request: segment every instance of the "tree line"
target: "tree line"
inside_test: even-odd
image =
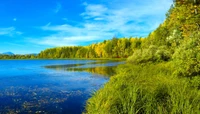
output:
[[[119,39],[114,37],[110,40],[104,40],[103,42],[92,44],[88,46],[79,46],[63,47],[59,47],[47,49],[41,52],[38,56],[40,58],[125,58],[131,55],[136,48],[140,48],[143,40],[143,38],[121,38]]]
[[[86,46],[72,46],[58,47],[46,49],[42,51],[37,55],[0,55],[0,59],[41,59],[56,59],[75,58],[125,58],[129,57],[133,53],[135,49],[139,49],[142,47],[142,43],[144,40],[144,38],[132,38],[134,37],[126,38],[117,38],[115,37],[110,40],[105,40],[102,42],[96,43]]]

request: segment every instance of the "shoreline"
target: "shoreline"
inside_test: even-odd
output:
[[[1,60],[123,60],[121,61],[128,59],[126,58],[36,58],[34,59],[0,59]]]

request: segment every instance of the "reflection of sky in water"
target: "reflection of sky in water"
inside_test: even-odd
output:
[[[87,72],[75,72],[63,70],[55,70],[58,69],[66,69],[62,67],[71,64],[73,68],[72,64],[81,64],[74,67],[82,67],[84,68],[100,66],[114,66],[120,63],[113,62],[109,63],[100,61],[88,60],[0,60],[0,112],[3,113],[64,113],[74,113],[72,114],[81,113],[84,109],[84,104],[86,100],[93,91],[98,89],[103,84],[108,80],[108,78],[99,76],[98,74],[94,74]],[[56,66],[54,69],[48,69],[43,66]]]

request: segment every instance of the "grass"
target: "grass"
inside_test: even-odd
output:
[[[198,87],[200,87],[200,83],[199,78],[190,79],[180,78],[173,75],[175,68],[173,68],[170,62],[166,63],[161,63],[153,64],[151,63],[143,65],[137,65],[127,64],[119,66],[117,70],[117,75],[113,76],[107,84],[101,89],[95,93],[94,93],[92,98],[87,101],[86,109],[85,113],[92,114],[152,114],[200,114],[200,92]]]

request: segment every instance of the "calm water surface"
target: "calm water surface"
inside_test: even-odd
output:
[[[124,62],[111,61],[99,60],[0,60],[0,114],[13,113],[25,114],[28,113],[44,113],[53,114],[57,113],[64,114],[79,114],[83,112],[86,100],[90,97],[91,93],[100,88],[104,83],[108,81],[108,77],[114,73],[113,67]]]

